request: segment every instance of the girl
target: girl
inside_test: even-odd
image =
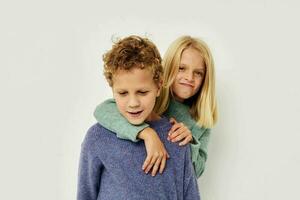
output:
[[[206,43],[199,39],[188,36],[182,36],[173,42],[168,49],[163,60],[164,74],[163,78],[164,82],[161,94],[157,99],[158,103],[154,109],[158,114],[162,114],[170,118],[170,122],[174,124],[169,132],[168,139],[172,142],[179,142],[179,145],[183,145],[190,144],[192,155],[192,160],[196,175],[199,179],[204,170],[207,157],[207,147],[211,128],[215,125],[217,118],[217,108],[215,94],[215,85],[214,62],[210,51]],[[153,177],[159,169],[160,174],[163,172],[168,155],[163,145],[153,129],[149,128],[149,124],[145,123],[138,125],[130,125],[127,121],[118,111],[114,100],[110,99],[97,106],[94,115],[98,122],[106,128],[116,133],[119,138],[130,140],[135,142],[147,135],[151,135],[150,139],[144,141],[147,152],[147,157],[142,168],[147,174],[152,169]],[[106,112],[111,115],[101,115]]]

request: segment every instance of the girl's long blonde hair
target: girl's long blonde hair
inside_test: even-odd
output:
[[[163,77],[164,82],[160,97],[157,100],[155,110],[159,115],[165,112],[169,106],[170,98],[174,98],[171,87],[178,72],[181,56],[183,51],[188,48],[193,48],[199,51],[203,57],[206,68],[205,76],[201,86],[198,92],[192,97],[187,100],[189,103],[190,108],[190,112],[192,116],[197,122],[201,126],[205,128],[212,128],[216,123],[218,114],[217,109],[215,93],[215,80],[214,63],[212,55],[206,43],[198,38],[194,38],[190,36],[181,36],[171,44],[167,50],[163,59],[164,74]]]

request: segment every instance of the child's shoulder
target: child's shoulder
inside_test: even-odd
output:
[[[185,152],[189,150],[189,145],[181,146],[179,146],[179,142],[175,143],[168,141],[167,138],[168,131],[171,129],[172,125],[169,120],[170,119],[163,115],[162,115],[160,120],[149,122],[148,122],[151,128],[153,128],[157,133],[161,140],[165,145],[168,150],[173,152],[170,154],[177,155],[174,157],[180,157],[180,155],[185,153]]]
[[[91,145],[95,143],[95,142],[100,140],[101,137],[103,137],[103,133],[108,131],[101,125],[102,124],[96,123],[90,127],[87,132],[84,139],[83,143],[86,145]]]
[[[165,128],[169,128],[171,127],[171,123],[169,122],[169,118],[163,115],[159,117],[161,118],[160,119],[153,121],[146,121],[146,123],[148,123],[150,127],[154,127]]]

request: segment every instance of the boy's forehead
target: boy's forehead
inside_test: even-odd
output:
[[[117,70],[113,75],[113,87],[116,89],[120,89],[131,88],[129,89],[140,88],[150,87],[155,83],[153,78],[153,74],[151,70],[146,69],[134,68],[135,69],[127,70]]]
[[[143,67],[145,66],[136,65],[134,66],[133,66],[129,68],[118,68],[115,70],[114,70],[113,74],[126,73],[132,73],[136,71],[151,71],[151,68],[149,66]]]
[[[128,70],[123,69],[119,69],[117,70],[112,74],[113,79],[120,80],[127,80],[127,81],[131,80],[148,79],[153,79],[153,74],[152,70],[147,68],[142,68],[136,67]]]

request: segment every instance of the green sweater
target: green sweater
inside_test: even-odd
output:
[[[205,163],[207,159],[207,149],[210,133],[210,129],[205,128],[198,126],[195,120],[190,115],[188,106],[172,99],[167,110],[164,114],[167,118],[174,117],[177,121],[182,122],[191,130],[193,137],[192,143],[190,143],[192,155],[192,161],[196,174],[198,178],[202,175],[205,167]],[[104,127],[108,129],[113,132],[117,133],[117,137],[123,139],[130,140],[134,142],[138,142],[137,134],[150,125],[144,123],[137,126],[129,123],[126,118],[122,116],[118,110],[114,99],[108,99],[96,107],[94,114],[97,121]],[[104,113],[110,113],[108,114],[102,114]]]

